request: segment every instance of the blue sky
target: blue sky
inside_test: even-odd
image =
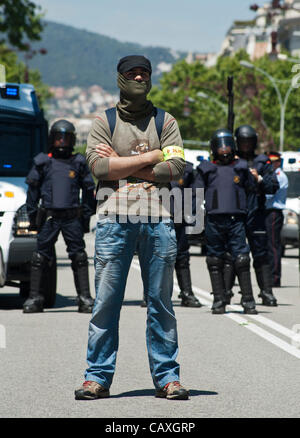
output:
[[[34,0],[35,3],[41,5],[46,12],[46,19],[62,23],[115,38],[123,42],[134,42],[142,45],[167,47],[177,50],[206,52],[219,51],[225,34],[234,20],[245,20],[253,18],[254,14],[249,8],[253,1],[249,0],[122,0]],[[266,0],[257,2],[263,4]]]

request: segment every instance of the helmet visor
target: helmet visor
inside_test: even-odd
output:
[[[236,149],[235,143],[233,138],[229,136],[223,136],[221,137],[216,138],[218,139],[214,139],[211,146],[212,146],[212,151],[216,153],[219,149],[225,149],[228,147],[230,147],[233,153]]]
[[[256,138],[250,137],[238,137],[237,139],[238,149],[243,152],[250,152],[254,150],[256,146],[257,140],[256,142]]]
[[[65,132],[54,132],[52,135],[52,143],[53,147],[65,147],[69,148],[73,147],[74,141],[74,135],[73,133]]]

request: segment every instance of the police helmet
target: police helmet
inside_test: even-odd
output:
[[[210,145],[211,149],[214,159],[218,159],[220,158],[218,152],[219,149],[223,149],[229,146],[231,149],[231,159],[233,159],[236,151],[236,147],[233,135],[230,130],[226,129],[217,129],[213,134],[210,141]]]
[[[241,125],[236,129],[235,134],[237,145],[238,150],[240,153],[240,148],[243,142],[247,141],[252,152],[253,151],[257,148],[257,143],[258,137],[256,132],[254,128],[249,125]]]
[[[76,141],[76,134],[74,125],[70,122],[66,120],[62,119],[55,122],[52,126],[50,130],[49,139],[49,149],[55,157],[66,158],[71,155]]]

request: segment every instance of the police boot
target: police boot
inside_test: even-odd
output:
[[[199,301],[195,296],[192,290],[191,277],[189,265],[185,259],[175,264],[175,269],[178,283],[180,290],[181,306],[188,307],[200,307],[203,305]]]
[[[74,276],[74,280],[77,293],[78,297],[78,312],[83,313],[91,313],[93,308],[94,300],[90,294],[89,281],[88,266],[88,262],[87,255],[85,251],[81,251],[72,257],[72,264],[71,264]]]
[[[225,314],[225,308],[226,304],[225,299],[225,287],[223,273],[224,259],[212,256],[207,256],[206,261],[210,276],[212,287],[212,293],[214,297],[212,308],[212,314]]]
[[[44,298],[40,293],[42,281],[43,274],[45,267],[47,263],[47,259],[44,256],[37,252],[34,252],[32,258],[31,265],[30,286],[30,290],[28,299],[24,302],[23,307],[23,313],[34,313],[43,312],[43,308]]]
[[[273,306],[273,307],[277,306],[277,301],[273,294],[272,289],[272,281],[271,270],[269,265],[265,263],[258,263],[262,261],[261,260],[255,261],[254,266],[255,271],[258,285],[260,289],[260,293],[259,293],[258,297],[262,298],[262,304],[266,306]]]
[[[257,314],[255,307],[256,304],[253,295],[251,280],[250,271],[250,259],[248,254],[239,254],[236,260],[234,265],[236,274],[237,274],[242,296],[241,300],[241,304],[244,309],[244,314]]]
[[[232,289],[234,285],[235,276],[234,263],[232,257],[230,253],[226,253],[224,259],[224,264],[223,271],[225,287],[225,301],[227,305],[230,305],[231,299],[234,295],[232,291]]]

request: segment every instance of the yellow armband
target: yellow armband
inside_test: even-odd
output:
[[[163,150],[164,161],[166,161],[176,157],[180,158],[185,159],[184,152],[183,148],[179,146],[173,145],[169,146],[166,146]]]

